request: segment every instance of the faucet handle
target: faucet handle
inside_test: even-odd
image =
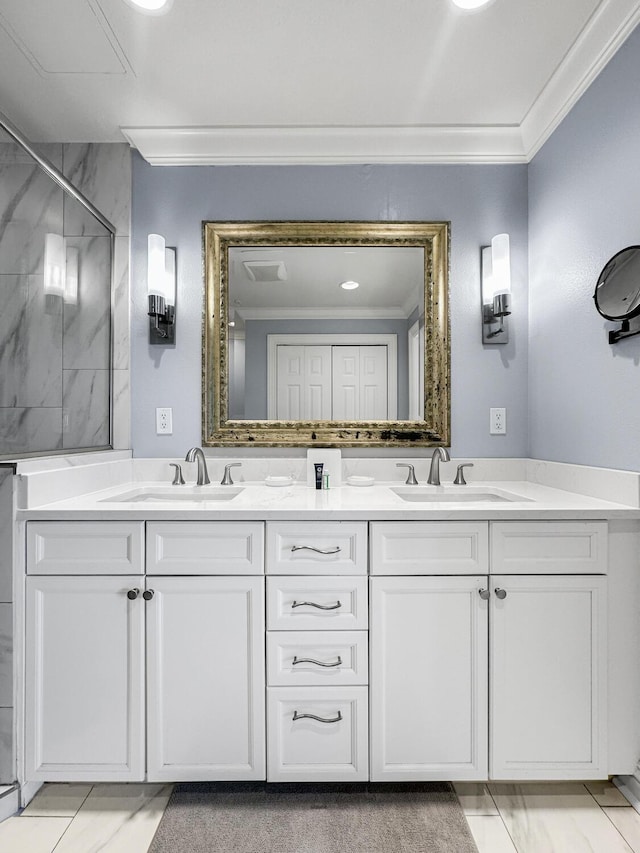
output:
[[[243,464],[240,462],[236,462],[234,463],[229,463],[225,465],[224,473],[223,477],[221,481],[221,485],[233,485],[234,483],[231,476],[230,469],[233,467],[238,467]]]
[[[415,473],[414,465],[406,463],[396,463],[396,467],[406,467],[409,469],[405,483],[405,484],[410,485],[418,485],[418,482],[416,478]]]
[[[453,484],[458,485],[465,485],[467,484],[462,470],[466,467],[474,467],[474,463],[462,463],[457,466],[457,472]]]
[[[184,477],[183,477],[181,465],[177,463],[169,463],[170,467],[174,467],[176,469],[172,483],[172,485],[184,485],[185,483]]]

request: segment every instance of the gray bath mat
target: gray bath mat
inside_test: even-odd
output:
[[[344,785],[237,783],[184,783],[176,785],[148,853],[477,853],[461,808],[451,785],[444,783]]]

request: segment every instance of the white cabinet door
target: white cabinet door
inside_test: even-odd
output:
[[[264,578],[239,577],[147,577],[147,585],[153,596],[147,603],[148,776],[149,781],[204,780],[244,780],[265,778],[264,641]]]
[[[574,576],[494,576],[491,580],[491,630],[490,635],[491,673],[491,777],[495,779],[567,779],[602,778],[607,775],[606,756],[606,578]]]
[[[140,594],[131,601],[126,593],[141,585],[141,576],[100,576],[38,577],[27,577],[26,632],[26,780],[107,781],[134,781],[144,779],[144,605]]]
[[[377,577],[371,579],[370,689],[371,701],[371,778],[375,781],[398,780],[471,780],[487,778],[488,604],[486,597],[487,577]]]

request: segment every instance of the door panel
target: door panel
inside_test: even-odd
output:
[[[491,653],[492,664],[491,777],[497,779],[530,778],[536,779],[601,778],[606,774],[606,577],[493,576],[492,580]]]
[[[265,778],[264,742],[264,580],[258,577],[194,577],[190,578],[150,577],[146,580],[155,593],[147,605],[148,640],[147,654],[149,710],[148,729],[148,777],[150,781],[195,780],[236,780]]]
[[[377,577],[371,579],[371,777],[374,781],[401,780],[484,779],[487,773],[488,602],[479,595],[479,590],[487,587],[487,577]]]

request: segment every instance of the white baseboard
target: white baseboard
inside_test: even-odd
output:
[[[20,791],[20,807],[25,808],[44,784],[40,781],[33,781],[31,782],[27,782],[22,785]]]

